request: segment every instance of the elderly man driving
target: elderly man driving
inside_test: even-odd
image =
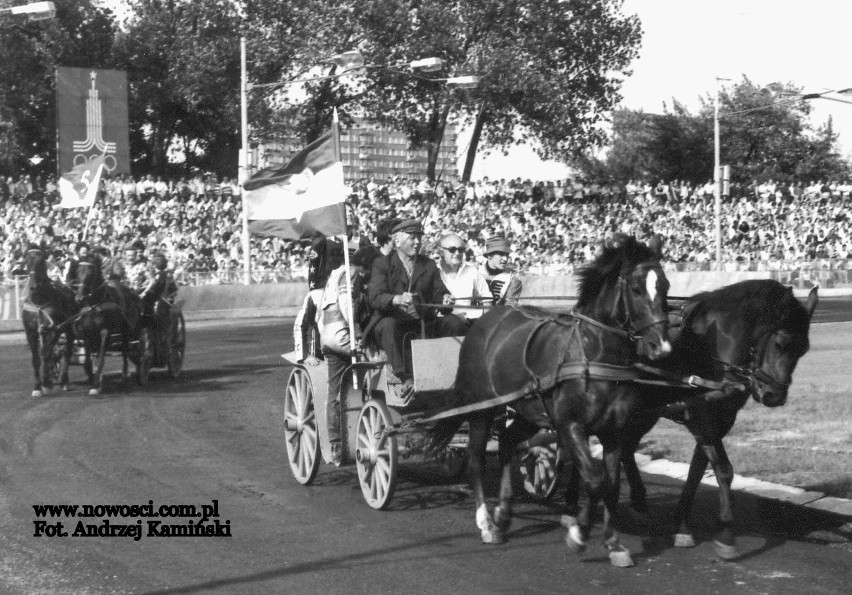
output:
[[[419,333],[421,324],[425,325],[427,335],[431,337],[461,336],[465,334],[466,324],[462,319],[450,312],[454,298],[442,280],[436,262],[424,255],[419,254],[422,242],[423,229],[419,220],[409,219],[399,223],[392,229],[394,249],[390,254],[374,259],[369,288],[369,304],[382,315],[374,329],[374,335],[386,353],[395,379],[391,378],[391,383],[401,382],[401,395],[407,395],[412,387],[412,378],[405,368],[403,354],[403,338],[406,332]],[[438,317],[435,307],[422,307],[417,304],[441,304],[448,307],[440,309],[444,316]]]

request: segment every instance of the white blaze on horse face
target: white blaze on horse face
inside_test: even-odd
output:
[[[657,295],[657,285],[658,277],[656,273],[653,269],[649,269],[646,275],[646,288],[652,302],[654,301]]]

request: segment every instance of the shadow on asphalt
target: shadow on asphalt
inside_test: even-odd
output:
[[[172,379],[166,369],[151,369],[148,382],[144,387],[138,383],[134,366],[130,365],[130,379],[126,382],[122,382],[120,370],[111,370],[103,374],[103,393],[98,397],[89,397],[96,398],[114,396],[130,396],[139,395],[148,398],[171,397],[216,391],[233,390],[237,387],[247,384],[248,380],[240,377],[248,373],[254,376],[269,374],[277,371],[280,366],[267,364],[237,364],[211,368],[196,368],[184,370],[177,379]],[[72,378],[68,391],[55,391],[45,398],[71,396],[86,396],[91,385],[84,378]]]

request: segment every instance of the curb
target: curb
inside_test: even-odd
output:
[[[852,518],[852,500],[828,496],[821,492],[811,491],[743,476],[735,474],[732,484],[732,490],[744,492],[754,496],[775,500],[820,511]],[[682,481],[688,476],[689,464],[674,462],[664,459],[653,459],[648,455],[636,452],[635,457],[640,471],[648,474],[665,476]],[[713,487],[719,487],[712,470],[707,470],[701,483]]]

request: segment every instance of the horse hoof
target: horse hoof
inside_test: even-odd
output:
[[[567,529],[577,525],[575,517],[565,514],[560,517],[560,524]]]
[[[495,527],[489,529],[483,529],[481,532],[482,544],[500,544],[504,543],[504,538],[503,534],[500,530]]]
[[[713,543],[716,555],[720,558],[724,560],[732,560],[738,557],[739,555],[738,551],[735,545],[728,545],[720,542],[715,539]]]
[[[38,389],[36,389],[32,391],[31,396],[34,397],[42,397],[43,395],[42,391]]]
[[[625,568],[634,566],[635,564],[628,550],[620,545],[609,552],[609,558],[612,566],[620,568]]]
[[[679,533],[675,535],[674,542],[674,546],[680,548],[691,548],[697,546],[692,535],[687,533]]]
[[[61,390],[65,392],[66,392],[69,390],[69,386],[67,384],[63,384],[61,387]]]
[[[510,527],[512,518],[509,514],[503,513],[501,508],[497,507],[494,512],[494,521],[498,530],[503,533],[507,533]]]
[[[88,395],[91,396],[97,396],[101,394],[101,393],[100,389],[94,388],[93,388],[88,391]]]
[[[52,388],[50,387],[43,386],[41,391],[44,396],[50,395],[52,391]]]
[[[581,554],[586,550],[586,545],[582,537],[579,526],[575,524],[569,528],[565,538],[566,545],[570,551],[577,555]]]

